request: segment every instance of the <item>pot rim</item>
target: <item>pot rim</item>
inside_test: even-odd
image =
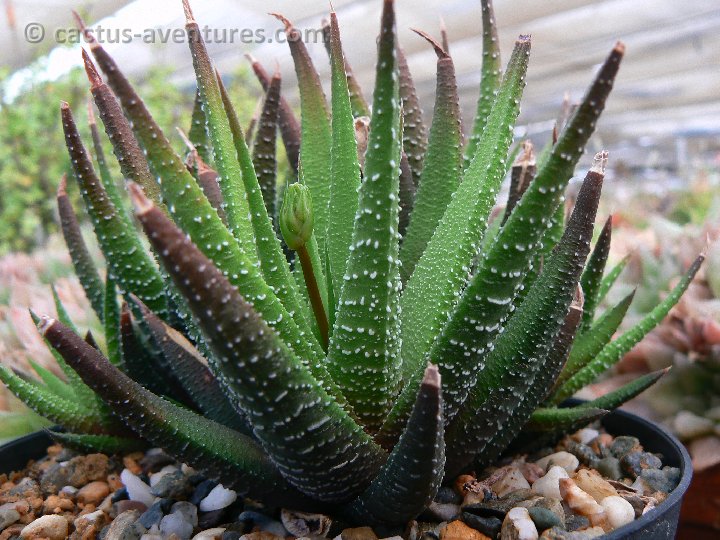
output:
[[[646,450],[652,452],[656,441],[651,441],[649,449],[645,440],[649,433],[653,433],[660,444],[670,448],[678,455],[675,456],[662,456],[670,461],[669,465],[680,467],[681,477],[679,484],[660,505],[646,514],[628,524],[602,536],[602,540],[620,540],[643,529],[664,516],[669,511],[680,504],[690,484],[693,473],[691,459],[687,450],[679,440],[660,425],[626,411],[618,409],[603,417],[600,422],[613,435],[628,435],[627,429],[617,429],[621,425],[634,424],[632,431],[640,430],[643,434],[631,434],[638,437]],[[0,456],[9,453],[10,459],[1,459],[0,473],[24,468],[30,459],[38,459],[46,455],[45,449],[52,441],[45,431],[41,430],[10,441],[0,446]],[[583,400],[569,399],[562,405],[575,405],[583,402]],[[35,451],[29,452],[24,447],[33,443]],[[19,468],[14,465],[24,459],[24,463]]]

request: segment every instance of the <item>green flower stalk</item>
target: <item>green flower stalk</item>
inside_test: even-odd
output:
[[[329,338],[329,328],[327,315],[316,276],[317,272],[313,263],[313,258],[317,261],[317,257],[311,256],[308,246],[313,238],[313,217],[312,198],[309,190],[305,185],[298,183],[293,183],[286,190],[279,216],[279,226],[284,240],[287,246],[296,253],[301,264],[302,272],[308,295],[320,333],[323,347],[327,349]]]

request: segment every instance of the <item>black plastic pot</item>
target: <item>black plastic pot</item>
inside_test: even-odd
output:
[[[644,419],[623,411],[615,411],[604,418],[602,422],[607,431],[614,435],[631,435],[637,437],[647,451],[660,454],[664,464],[680,468],[682,473],[680,484],[661,505],[633,522],[602,537],[605,540],[671,540],[675,538],[679,518],[682,499],[690,484],[692,476],[692,464],[686,449],[676,438],[655,424]],[[0,473],[24,469],[30,459],[36,460],[44,456],[46,449],[53,442],[45,432],[37,432],[18,439],[0,447]]]

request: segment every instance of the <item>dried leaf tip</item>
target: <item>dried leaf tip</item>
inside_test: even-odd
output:
[[[183,8],[186,20],[186,24],[194,24],[195,22],[194,16],[190,6],[188,0],[182,0]]]
[[[75,21],[76,25],[83,35],[86,41],[90,46],[92,48],[100,46],[95,39],[91,31],[88,29],[86,24],[79,14],[74,10],[72,10],[72,14]]]
[[[621,55],[624,55],[626,49],[625,44],[621,41],[617,41],[616,44],[614,48],[614,52],[616,52]]]
[[[513,166],[531,166],[536,165],[536,156],[533,143],[527,138],[522,144],[521,150],[514,163]]]
[[[276,18],[283,23],[285,27],[285,31],[287,34],[291,33],[294,29],[294,27],[292,23],[284,16],[281,14],[272,12],[268,14]]]
[[[56,321],[56,320],[46,315],[42,315],[38,324],[38,329],[41,335],[45,335],[50,328]]]
[[[99,86],[103,83],[102,79],[100,75],[87,52],[82,48],[82,56],[85,69],[87,76],[92,88],[95,88]]]
[[[449,54],[448,54],[440,43],[427,33],[419,29],[411,28],[411,30],[427,41],[434,49],[439,59],[440,58],[449,58]]]
[[[438,368],[436,364],[429,363],[425,370],[422,382],[423,386],[429,386],[434,387],[439,389],[441,385],[441,376]]]
[[[518,37],[517,42],[520,43],[527,43],[531,42],[531,35],[529,34],[522,34]]]
[[[594,173],[604,174],[607,166],[608,158],[608,152],[604,150],[599,152],[594,156],[591,171],[596,172]]]
[[[584,303],[584,294],[582,288],[582,286],[578,283],[575,291],[571,305],[571,309],[577,309],[582,310]]]
[[[182,128],[178,126],[175,128],[181,139],[186,146],[188,150],[192,153],[196,152],[196,149],[194,145],[190,140],[188,136]],[[218,75],[216,71],[216,73],[219,78],[219,73]]]
[[[67,175],[63,174],[59,182],[57,192],[57,196],[58,198],[67,196]]]
[[[69,111],[70,109],[69,103],[65,101],[61,100],[60,105],[61,111]]]
[[[147,197],[140,186],[134,182],[128,182],[128,187],[130,198],[135,209],[136,215],[140,216],[150,211],[154,206],[152,202]]]
[[[256,58],[251,54],[252,53],[247,52],[245,54],[244,52],[244,57],[252,64],[254,64],[258,62]]]

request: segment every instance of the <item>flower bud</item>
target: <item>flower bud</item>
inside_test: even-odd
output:
[[[306,185],[295,183],[288,186],[279,215],[279,224],[281,232],[286,243],[290,249],[296,250],[300,248],[310,239],[313,229],[313,223],[312,202],[310,193]]]

